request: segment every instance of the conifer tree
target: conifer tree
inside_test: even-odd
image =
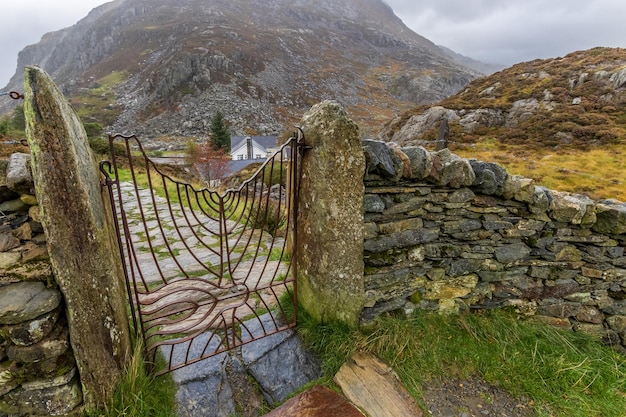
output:
[[[210,129],[211,137],[211,141],[215,147],[222,150],[227,153],[231,152],[230,151],[230,134],[227,127],[223,114],[218,110],[212,120]]]

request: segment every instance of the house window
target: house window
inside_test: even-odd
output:
[[[238,156],[237,154],[237,158],[238,160],[242,160],[244,159],[244,155],[243,154],[239,154]]]
[[[255,157],[257,159],[261,159],[262,157],[262,155],[260,154],[256,154]]]

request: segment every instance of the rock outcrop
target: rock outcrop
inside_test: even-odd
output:
[[[562,58],[539,60],[518,64],[487,77],[474,80],[467,88],[427,109],[413,110],[389,123],[379,134],[380,139],[404,145],[423,145],[436,139],[436,129],[443,119],[448,120],[454,133],[450,140],[465,144],[479,141],[482,136],[494,137],[501,141],[546,146],[580,145],[584,146],[613,143],[626,133],[620,120],[621,114],[620,109],[626,96],[626,85],[623,81],[626,61],[626,50],[618,48],[596,48],[586,51],[574,52]]]

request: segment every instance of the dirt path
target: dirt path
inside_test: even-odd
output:
[[[532,401],[524,397],[517,399],[505,391],[491,385],[481,379],[474,378],[466,380],[444,379],[433,381],[425,386],[423,391],[424,401],[431,416],[436,417],[535,417],[536,415],[533,409]]]

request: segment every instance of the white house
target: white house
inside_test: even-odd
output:
[[[265,159],[278,149],[277,140],[277,136],[231,136],[231,160],[242,160]]]

